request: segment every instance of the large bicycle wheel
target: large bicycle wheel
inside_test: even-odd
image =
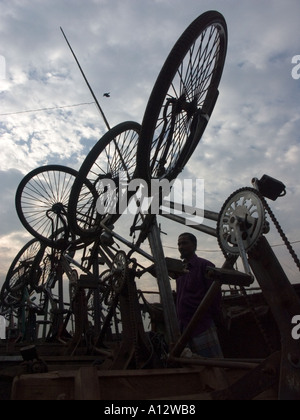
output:
[[[174,46],[160,72],[149,99],[144,116],[137,155],[137,162],[138,176],[148,181],[153,178],[174,180],[183,169],[199,142],[210,118],[218,96],[218,88],[224,66],[227,49],[227,27],[224,17],[216,11],[209,11],[198,17],[185,31]]]
[[[43,292],[46,286],[50,289],[54,288],[57,280],[57,273],[63,274],[64,270],[62,262],[62,254],[67,255],[71,258],[74,258],[77,249],[81,249],[81,242],[79,242],[79,247],[71,246],[75,244],[73,243],[69,246],[68,250],[64,250],[58,247],[43,246],[36,255],[32,265],[32,269],[30,281],[30,285],[37,293]],[[60,236],[60,232],[55,232],[53,236],[56,238]]]
[[[126,202],[120,203],[122,185],[126,188],[127,184],[131,181],[135,173],[136,167],[136,155],[139,136],[141,126],[137,123],[133,122],[123,122],[110,130],[100,139],[88,154],[79,171],[70,195],[68,210],[70,225],[73,231],[82,237],[92,237],[99,234],[101,230],[100,222],[107,224],[112,224],[120,217],[122,205],[126,209]],[[87,183],[93,186],[92,190],[87,187]],[[125,193],[124,200],[128,198]]]
[[[14,293],[20,290],[29,284],[32,275],[33,265],[35,259],[37,255],[44,247],[40,241],[36,239],[32,239],[21,249],[12,262],[7,274],[4,286],[9,292]]]
[[[69,229],[67,210],[70,192],[77,175],[77,171],[67,167],[59,165],[50,165],[38,168],[29,173],[21,182],[17,190],[16,197],[16,208],[19,218],[26,229],[35,237],[44,243],[49,246],[60,248],[66,248],[75,237]]]

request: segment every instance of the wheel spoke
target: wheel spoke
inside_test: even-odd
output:
[[[100,222],[112,223],[121,215],[117,214],[110,214],[112,210],[116,208],[118,197],[119,182],[128,182],[133,178],[136,168],[136,153],[140,129],[140,125],[133,122],[126,122],[120,124],[107,132],[99,141],[90,152],[83,163],[79,171],[78,176],[74,184],[70,195],[69,206],[69,212],[70,220],[73,230],[79,235],[96,235],[101,229]],[[107,188],[106,180],[111,180],[116,188],[113,192]],[[102,205],[108,211],[103,214],[98,214],[97,203]]]
[[[207,124],[207,116],[210,117],[214,104],[214,100],[224,66],[227,47],[227,29],[225,19],[217,12],[208,12],[195,20],[186,30],[175,45],[165,63],[153,89],[144,116],[140,141],[138,151],[139,173],[145,178],[167,178],[174,179],[183,168],[200,140]],[[203,112],[206,116],[199,126],[199,116]],[[146,151],[150,153],[143,160]]]
[[[65,239],[69,238],[68,219],[67,211],[69,198],[72,186],[77,175],[77,171],[60,165],[49,165],[35,170],[30,173],[22,180],[17,191],[16,198],[16,206],[19,217],[26,229],[35,237],[51,246],[56,246],[61,239]]]

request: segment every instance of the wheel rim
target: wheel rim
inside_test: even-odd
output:
[[[41,242],[37,240],[31,240],[25,245],[17,255],[12,264],[7,274],[6,280],[4,284],[8,291],[14,293],[21,289],[29,284],[32,272],[32,269],[35,258],[38,253],[41,250],[42,246]]]
[[[16,196],[16,206],[19,217],[25,228],[34,236],[49,246],[58,247],[66,247],[70,238],[70,230],[68,224],[68,205],[70,192],[77,175],[77,171],[63,166],[55,165],[51,165],[36,169],[25,177],[19,186]]]
[[[225,255],[239,255],[240,251],[234,229],[234,222],[236,218],[242,221],[239,228],[244,248],[246,252],[249,252],[259,241],[266,225],[265,216],[265,210],[262,202],[255,190],[248,188],[244,188],[237,191],[230,196],[223,206],[220,213],[217,229],[219,245]]]
[[[91,151],[80,169],[72,190],[69,203],[69,212],[72,228],[78,235],[87,236],[97,235],[101,229],[100,223],[102,222],[108,225],[112,224],[120,217],[122,210],[124,204],[124,211],[127,203],[120,204],[120,186],[125,188],[133,177],[136,169],[136,152],[139,136],[140,125],[132,122],[126,122],[117,126],[104,135]]]
[[[227,48],[227,30],[226,23],[222,16],[214,13],[207,24],[203,25],[204,21],[200,15],[199,22],[193,22],[175,45],[164,65],[155,85],[144,116],[138,155],[140,157],[145,154],[144,145],[150,142],[150,156],[147,173],[141,165],[139,169],[144,178],[163,178],[174,179],[182,170],[198,143],[207,125],[218,95],[218,88],[225,60]],[[197,25],[202,28],[197,30]]]

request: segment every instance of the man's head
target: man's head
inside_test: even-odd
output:
[[[182,259],[190,259],[195,253],[197,249],[197,239],[193,234],[189,233],[184,233],[179,236],[178,241],[178,248]]]

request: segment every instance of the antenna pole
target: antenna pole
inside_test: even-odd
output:
[[[91,93],[100,112],[102,116],[106,126],[109,131],[110,129],[110,127],[105,115],[94,93],[84,73],[76,56],[65,34],[61,26],[60,28],[62,33],[71,51],[78,66],[87,85]]]

